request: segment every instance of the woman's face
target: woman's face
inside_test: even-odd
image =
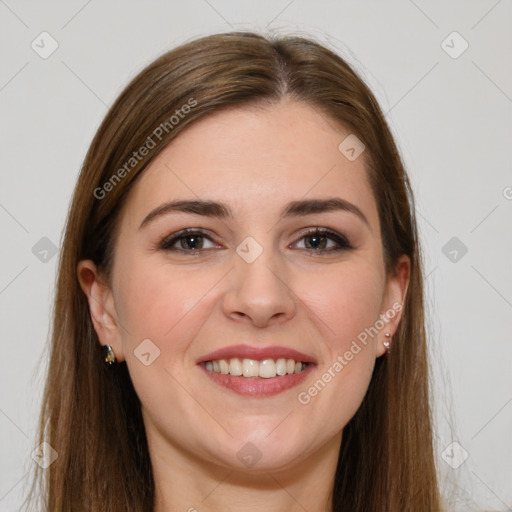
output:
[[[306,104],[285,101],[267,109],[242,108],[219,112],[190,126],[151,163],[131,192],[121,215],[110,286],[103,286],[91,261],[80,263],[80,281],[90,297],[91,311],[101,343],[113,345],[118,361],[125,360],[141,403],[150,446],[162,457],[179,454],[191,461],[211,462],[226,467],[283,470],[330,448],[337,453],[343,428],[357,411],[367,390],[376,358],[384,354],[384,334],[396,332],[408,278],[408,258],[403,258],[396,277],[386,277],[377,208],[364,168],[364,151],[358,158],[353,138],[338,147],[349,135]]]

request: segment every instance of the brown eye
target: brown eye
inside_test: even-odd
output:
[[[305,240],[304,249],[316,252],[332,252],[349,249],[353,248],[345,236],[330,230],[317,228],[303,235],[301,240]],[[332,244],[329,246],[329,241]]]
[[[215,246],[210,238],[200,231],[189,230],[185,230],[178,233],[173,234],[165,238],[160,245],[161,250],[187,252],[193,253],[196,251],[208,249],[213,247],[205,247],[205,241],[211,241],[213,246]]]

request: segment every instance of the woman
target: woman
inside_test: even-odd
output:
[[[423,308],[421,263],[411,188],[388,127],[372,93],[344,60],[316,42],[298,37],[266,38],[258,34],[237,32],[210,36],[190,42],[158,58],[132,81],[111,108],[92,143],[81,172],[70,209],[59,270],[50,365],[40,426],[41,436],[58,454],[44,474],[43,496],[48,510],[141,511],[196,510],[441,511],[433,452]]]

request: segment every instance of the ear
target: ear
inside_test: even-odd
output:
[[[80,285],[88,300],[90,313],[94,328],[102,345],[110,345],[114,350],[117,361],[122,361],[124,358],[122,347],[120,327],[118,322],[114,299],[111,289],[102,278],[95,264],[92,260],[83,260],[78,263],[77,272]]]
[[[379,330],[379,334],[377,342],[376,353],[377,357],[383,355],[387,350],[383,343],[389,340],[392,351],[393,337],[398,328],[403,313],[403,309],[410,280],[410,270],[411,266],[410,259],[406,254],[400,256],[396,264],[394,273],[392,272],[388,275],[384,293],[380,318],[386,323],[383,328]],[[386,332],[390,334],[391,338],[385,336]]]

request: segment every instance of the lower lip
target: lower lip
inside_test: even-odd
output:
[[[262,397],[273,396],[292,388],[304,381],[314,368],[314,364],[309,364],[305,370],[298,374],[289,374],[266,379],[264,378],[249,378],[218,373],[206,369],[204,365],[200,365],[204,372],[216,383],[232,391],[245,396]]]

